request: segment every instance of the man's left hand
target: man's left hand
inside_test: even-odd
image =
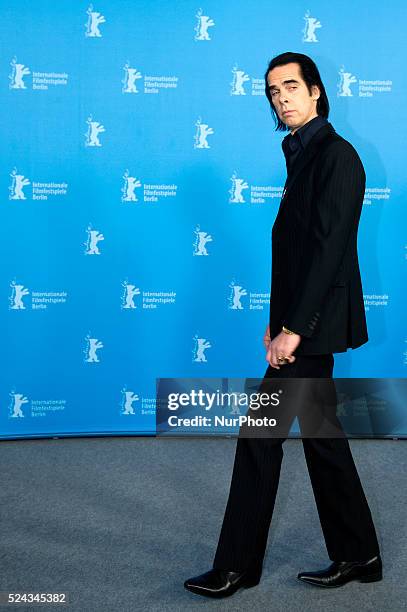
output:
[[[298,334],[287,334],[282,331],[270,342],[267,350],[266,359],[272,368],[278,369],[285,363],[293,363],[296,358],[292,354],[301,342],[301,336]],[[282,356],[288,358],[288,361],[284,362],[279,362],[277,358]]]

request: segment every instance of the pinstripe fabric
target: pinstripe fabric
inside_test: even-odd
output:
[[[272,279],[270,309],[270,335],[275,338],[283,325],[302,335],[294,363],[285,365],[279,370],[268,367],[264,378],[331,378],[334,364],[333,353],[357,347],[368,340],[357,251],[357,234],[365,187],[365,175],[362,163],[352,145],[338,135],[328,121],[311,138],[291,168],[272,232]],[[263,562],[278,486],[285,438],[260,438],[238,437],[231,484],[213,567],[237,571],[260,568]],[[379,554],[379,547],[369,507],[346,438],[305,438],[301,439],[328,554],[332,561],[366,560]]]
[[[269,529],[273,513],[278,486],[285,438],[238,438],[230,490],[217,548],[214,559],[213,567],[235,571],[241,571],[251,568],[261,568],[266,548]],[[379,547],[369,507],[346,438],[323,439],[303,438],[302,443],[320,520],[329,557],[333,561],[367,560],[379,553]],[[334,360],[332,354],[309,356],[298,356],[295,362],[284,366],[279,370],[267,368],[265,379],[299,377],[328,378],[332,376]]]
[[[304,151],[296,160],[286,182],[285,191],[272,231],[272,266],[270,312],[270,329],[272,338],[280,332],[282,325],[302,335],[302,341],[294,354],[323,354],[341,352],[360,346],[368,340],[362,288],[357,249],[357,235],[365,188],[365,173],[361,160],[352,145],[336,133],[329,122],[315,133],[307,145]]]

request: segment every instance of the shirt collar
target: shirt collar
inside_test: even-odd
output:
[[[324,125],[328,123],[328,120],[318,115],[306,123],[293,134],[289,134],[282,140],[282,147],[285,154],[291,154],[299,148],[304,149],[315,133]]]

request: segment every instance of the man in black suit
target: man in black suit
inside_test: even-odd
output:
[[[270,63],[265,74],[266,95],[277,122],[277,130],[291,130],[282,143],[287,166],[287,179],[279,209],[272,231],[272,275],[269,325],[264,337],[268,366],[263,382],[276,378],[332,378],[334,361],[333,354],[363,345],[368,339],[357,251],[357,234],[365,187],[365,172],[358,154],[350,143],[337,134],[328,119],[329,107],[327,96],[315,63],[306,55],[288,52],[275,57]],[[227,597],[241,587],[251,587],[259,583],[277,489],[283,452],[284,438],[270,437],[263,438],[238,437],[230,492],[212,570],[185,581],[184,587],[197,594],[213,597]],[[369,507],[354,463],[347,438],[302,437],[304,452],[331,565],[323,570],[297,574],[300,580],[322,587],[340,586],[350,581],[373,582],[382,578],[382,565],[377,538]]]

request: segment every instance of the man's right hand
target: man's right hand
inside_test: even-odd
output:
[[[275,369],[279,369],[285,363],[278,363],[277,358],[278,354],[282,354],[280,350],[276,353],[275,349],[276,341],[279,346],[283,342],[284,348],[282,349],[282,353],[289,356],[289,363],[293,363],[297,358],[291,354],[297,347],[301,340],[301,336],[297,334],[288,336],[281,331],[272,342],[270,335],[270,328],[268,324],[263,338],[263,342],[267,353],[266,356],[266,360],[269,364],[269,365]],[[275,363],[271,361],[274,353]]]

